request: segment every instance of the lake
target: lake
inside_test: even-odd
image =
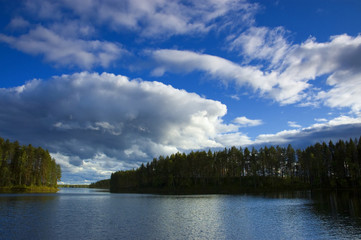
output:
[[[303,192],[260,195],[192,195],[177,196],[138,194],[113,194],[95,189],[87,189],[63,188],[56,194],[0,194],[0,239],[128,239],[361,239],[361,221],[359,197],[351,194],[343,195]]]

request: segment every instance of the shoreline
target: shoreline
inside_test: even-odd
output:
[[[5,193],[55,193],[59,191],[59,188],[57,187],[39,186],[12,186],[10,187],[0,187],[0,194]]]

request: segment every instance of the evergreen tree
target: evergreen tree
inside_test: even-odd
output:
[[[31,145],[25,146],[20,146],[19,142],[15,141],[13,144],[8,140],[5,141],[0,137],[0,187],[19,186],[29,186],[33,185],[42,186],[57,187],[57,183],[61,178],[61,170],[60,165],[57,165],[54,159],[52,159],[48,151],[44,150],[40,147],[35,150]]]
[[[111,191],[138,191],[145,190],[149,192],[158,191],[166,192],[189,191],[196,188],[198,192],[206,191],[219,192],[239,192],[240,190],[277,189],[285,187],[293,189],[297,186],[306,186],[314,188],[341,188],[350,187],[357,188],[361,187],[361,171],[360,167],[361,145],[360,141],[351,139],[347,141],[340,140],[334,145],[332,141],[328,143],[317,143],[308,147],[304,150],[294,148],[289,144],[286,148],[278,146],[262,147],[258,150],[253,147],[251,151],[247,148],[243,149],[234,147],[214,152],[197,151],[186,154],[177,153],[165,157],[161,156],[146,165],[142,164],[138,169],[118,172],[113,173],[110,182]],[[5,147],[6,141],[2,148],[2,156],[17,155],[13,148]],[[1,170],[5,171],[6,162],[2,161]],[[6,178],[2,177],[1,181]]]

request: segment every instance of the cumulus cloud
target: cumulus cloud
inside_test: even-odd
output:
[[[0,89],[0,131],[3,138],[17,139],[23,144],[31,143],[48,149],[55,157],[59,157],[67,175],[76,170],[79,174],[92,172],[93,177],[102,177],[110,171],[138,165],[162,154],[169,154],[180,151],[218,147],[224,147],[225,139],[225,134],[237,131],[238,127],[232,124],[228,125],[223,122],[222,118],[227,112],[226,106],[219,102],[203,98],[196,94],[176,89],[158,82],[150,82],[139,80],[131,80],[123,76],[104,73],[100,74],[83,72],[71,75],[56,76],[49,80],[33,80],[20,87],[5,89]],[[238,133],[238,139],[245,138]]]
[[[38,25],[35,29],[30,30],[30,32],[19,37],[8,36],[0,33],[0,42],[4,42],[21,51],[34,55],[43,55],[46,61],[53,63],[56,65],[67,66],[75,66],[87,69],[97,66],[108,67],[110,63],[121,57],[126,51],[118,44],[104,41],[92,40],[85,40],[69,38],[65,38],[53,31]]]

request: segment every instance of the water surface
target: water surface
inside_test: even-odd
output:
[[[346,203],[339,201],[337,196],[322,194],[299,193],[262,195],[200,195],[174,196],[131,194],[112,194],[94,189],[71,189],[62,189],[56,194],[0,194],[0,239],[134,239],[361,239],[361,230],[359,204],[348,196],[345,198]]]

